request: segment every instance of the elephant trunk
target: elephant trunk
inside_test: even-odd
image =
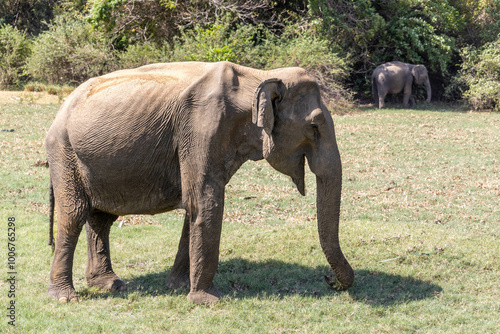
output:
[[[432,94],[430,82],[431,81],[427,78],[426,82],[425,80],[425,85],[427,93],[427,97],[426,102],[429,103],[430,103]]]
[[[339,220],[341,196],[341,187],[342,179],[340,161],[336,172],[333,176],[323,177],[317,175],[317,209],[318,229],[320,241],[323,251],[329,263],[335,274],[330,276],[325,276],[327,283],[337,290],[344,290],[348,288],[353,284],[354,278],[354,273],[350,265],[342,253],[339,243]]]

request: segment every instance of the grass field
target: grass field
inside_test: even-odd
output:
[[[46,297],[52,253],[48,244],[48,169],[42,166],[45,159],[43,139],[58,109],[57,105],[0,104],[0,130],[0,150],[0,241],[1,257],[0,306],[3,311],[0,323],[0,332],[35,333],[195,333],[500,333],[500,113],[464,113],[434,106],[427,110],[367,109],[334,118],[343,164],[343,197],[341,219],[341,246],[356,273],[355,285],[346,292],[335,292],[322,279],[330,270],[320,247],[316,228],[314,175],[308,171],[305,197],[300,196],[289,179],[275,171],[265,161],[245,163],[226,188],[226,202],[219,268],[214,282],[225,295],[219,303],[207,306],[194,305],[186,301],[187,290],[167,290],[164,282],[173,263],[182,226],[183,211],[176,211],[156,216],[123,216],[111,228],[111,251],[115,271],[129,286],[128,292],[113,294],[87,287],[85,280],[86,250],[85,232],[81,236],[75,256],[74,281],[81,300],[75,304],[61,304]],[[15,217],[15,297],[9,298],[8,237],[8,217]],[[15,327],[8,324],[7,310],[15,300]]]

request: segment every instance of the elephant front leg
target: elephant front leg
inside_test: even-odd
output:
[[[378,105],[377,107],[381,109],[385,107],[385,98],[387,94],[387,92],[385,88],[380,85],[378,88],[378,94],[377,99]]]
[[[204,304],[218,301],[223,296],[213,285],[213,279],[217,269],[219,257],[219,250],[222,220],[224,200],[223,188],[219,198],[203,198],[203,208],[198,211],[192,218],[190,226],[189,241],[190,277],[190,292],[187,297],[189,301],[200,304]]]
[[[385,97],[381,97],[380,95],[378,102],[378,108],[381,109],[385,107]]]
[[[409,107],[410,99],[413,99],[412,94],[412,85],[413,79],[411,76],[407,81],[404,87],[403,96],[403,106],[404,108],[408,108]]]
[[[126,290],[126,285],[114,272],[112,268],[110,255],[109,242],[109,237],[110,229],[117,216],[101,212],[90,214],[85,226],[87,234],[87,252],[88,258],[86,274],[86,278],[89,286],[96,286],[102,289],[114,292]]]
[[[166,283],[168,287],[173,289],[190,287],[190,276],[189,268],[190,264],[189,257],[189,235],[190,215],[186,212],[183,229],[181,237],[179,244],[178,251],[175,259],[174,264],[168,277]]]

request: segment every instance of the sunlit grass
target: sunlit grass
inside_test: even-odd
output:
[[[74,267],[75,286],[81,297],[79,304],[59,304],[45,297],[52,256],[48,241],[48,169],[36,162],[45,160],[43,140],[57,110],[57,106],[0,104],[0,129],[11,129],[15,132],[0,132],[0,196],[0,243],[6,245],[6,217],[15,216],[18,223],[16,237],[18,282],[16,300],[16,332],[151,333],[155,332],[242,333],[324,333],[398,333],[403,332],[442,333],[499,332],[500,290],[500,216],[499,203],[500,113],[460,113],[437,107],[431,110],[370,109],[334,118],[343,164],[343,196],[341,220],[341,245],[356,274],[355,284],[348,292],[335,292],[323,281],[323,275],[331,273],[317,240],[314,175],[307,172],[306,197],[299,195],[289,178],[276,172],[265,162],[248,162],[238,171],[226,188],[226,202],[219,266],[215,283],[225,295],[221,302],[206,307],[187,303],[185,290],[170,291],[163,284],[174,261],[183,221],[182,210],[155,216],[122,216],[111,231],[111,248],[114,270],[129,286],[128,292],[113,294],[87,287],[85,281],[86,249],[84,232],[77,248]],[[0,282],[0,307],[8,305],[6,278]],[[0,330],[15,332],[2,317]]]

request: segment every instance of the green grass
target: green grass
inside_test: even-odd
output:
[[[122,227],[115,223],[110,234],[114,269],[128,285],[128,292],[113,294],[87,287],[85,280],[86,249],[84,232],[77,248],[74,267],[74,282],[82,300],[76,304],[60,304],[45,297],[52,256],[48,241],[48,169],[35,165],[45,159],[43,140],[58,108],[54,106],[3,104],[0,108],[0,129],[14,129],[14,132],[0,132],[0,243],[3,255],[0,288],[0,307],[5,310],[10,300],[7,296],[7,218],[16,216],[17,279],[16,300],[16,332],[142,333],[325,333],[496,333],[500,331],[500,176],[500,113],[454,113],[450,108],[434,107],[428,110],[368,109],[334,118],[343,164],[344,181],[341,226],[341,245],[356,274],[355,286],[344,292],[335,292],[322,279],[330,271],[319,244],[316,227],[314,174],[307,172],[307,196],[301,197],[287,177],[276,172],[264,161],[247,163],[237,172],[226,189],[226,202],[219,267],[215,283],[226,296],[218,303],[207,306],[194,305],[186,301],[187,290],[167,290],[163,284],[174,261],[183,220],[182,210],[155,216],[122,216]],[[15,332],[3,315],[0,320],[0,332]]]

